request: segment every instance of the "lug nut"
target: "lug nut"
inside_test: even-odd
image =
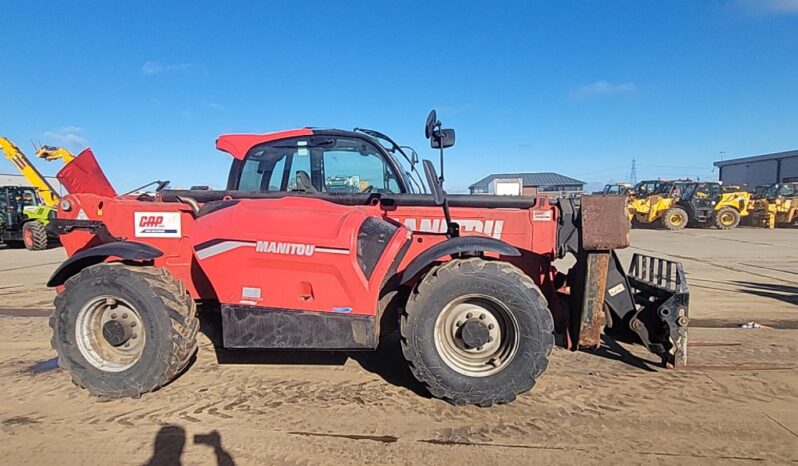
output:
[[[110,319],[115,319],[117,318],[117,314],[113,313],[112,313],[110,317],[112,318]]]
[[[483,313],[484,314],[480,314],[479,318],[480,320],[484,320],[486,317],[487,316]]]
[[[136,326],[136,322],[134,321],[130,323],[130,327],[134,327]]]
[[[137,334],[133,333],[135,334],[132,334],[131,339],[135,339],[137,338]]]
[[[495,325],[491,323],[491,324],[488,325],[488,329],[491,330],[493,330],[495,327]]]
[[[471,319],[473,316],[473,314],[471,313],[467,313],[466,316],[467,319]]]
[[[461,325],[463,324],[462,321],[457,321],[456,324],[457,327],[463,326]]]
[[[476,348],[477,350],[478,351],[482,351],[483,347],[481,346],[480,346]]]
[[[121,319],[126,319],[128,318],[128,314],[127,313],[123,313],[121,317],[123,318]]]
[[[488,339],[488,343],[491,343],[494,339],[493,337],[489,337]]]

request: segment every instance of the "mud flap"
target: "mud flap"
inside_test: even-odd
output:
[[[628,274],[624,274],[617,255],[613,252],[613,259],[610,264],[605,299],[605,312],[607,312],[607,333],[614,338],[629,340],[631,335],[645,346],[653,353],[660,356],[665,367],[675,368],[687,365],[687,350],[689,315],[689,292],[683,268],[681,263],[640,254],[634,254]]]

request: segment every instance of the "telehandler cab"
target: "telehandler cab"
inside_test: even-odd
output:
[[[603,327],[619,338],[642,343],[669,367],[686,364],[689,292],[681,264],[636,254],[626,275],[613,249],[629,245],[624,199],[618,196],[584,196],[578,209],[572,200],[550,201],[544,197],[446,195],[443,189],[443,149],[454,145],[455,130],[443,128],[433,110],[427,120],[424,134],[441,154],[440,177],[430,161],[423,160],[424,176],[416,171],[416,153],[374,130],[325,130],[305,128],[268,134],[224,135],[217,140],[217,148],[233,156],[227,190],[161,190],[154,196],[117,196],[87,149],[57,175],[71,193],[63,198],[54,223],[70,257],[54,273],[48,284],[59,289],[51,322],[59,362],[78,385],[104,397],[136,397],[167,384],[185,368],[196,347],[197,318],[195,300],[220,304],[224,347],[230,348],[265,348],[295,350],[376,350],[380,337],[399,330],[402,350],[415,377],[435,396],[458,405],[506,403],[530,389],[546,367],[557,334],[568,349],[598,348]],[[567,273],[554,268],[553,261],[572,253],[577,262]]]

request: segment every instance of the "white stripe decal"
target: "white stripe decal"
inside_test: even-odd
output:
[[[316,247],[315,250],[317,252],[336,254],[349,255],[350,251],[346,249],[340,249],[330,248]]]
[[[255,243],[236,241],[226,241],[208,247],[196,252],[198,258],[201,260],[241,247],[255,247]]]

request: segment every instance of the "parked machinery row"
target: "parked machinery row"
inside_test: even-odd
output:
[[[610,195],[623,195],[627,196],[628,216],[634,227],[658,226],[671,230],[679,230],[688,226],[699,227],[714,227],[724,230],[735,228],[740,224],[773,228],[777,226],[794,226],[798,221],[798,182],[782,183],[757,187],[752,193],[737,186],[727,185],[715,181],[703,182],[686,180],[645,180],[634,186],[619,183],[606,185],[602,193]]]

